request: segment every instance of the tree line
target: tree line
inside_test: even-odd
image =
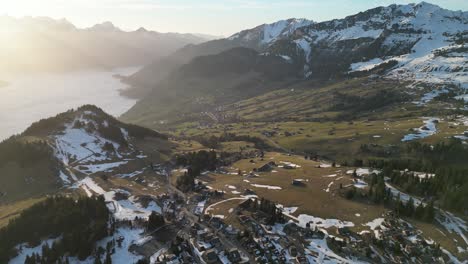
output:
[[[192,190],[195,183],[195,178],[201,174],[201,172],[208,170],[209,171],[214,171],[216,168],[219,161],[217,155],[215,151],[208,151],[202,150],[202,151],[186,153],[187,154],[176,155],[175,160],[177,166],[187,167],[187,171],[182,176],[178,178],[176,184],[177,188],[181,190],[186,192]]]
[[[81,197],[77,199],[60,196],[54,196],[36,204],[25,210],[16,218],[10,221],[8,225],[0,230],[0,263],[6,263],[18,254],[17,245],[25,243],[31,246],[38,246],[44,238],[59,238],[53,244],[52,248],[45,248],[46,253],[46,257],[49,261],[45,263],[54,263],[64,255],[75,256],[82,260],[86,259],[95,249],[95,243],[100,240],[113,233],[113,228],[109,228],[108,224],[110,216],[109,211],[102,196],[90,198],[86,197]]]
[[[431,200],[436,200],[439,206],[445,209],[462,213],[468,211],[468,177],[468,163],[465,161],[468,156],[468,147],[458,140],[453,139],[445,142],[441,142],[433,145],[423,144],[419,142],[412,142],[400,147],[391,155],[379,157],[371,157],[366,160],[358,159],[350,163],[356,166],[365,166],[381,169],[384,176],[389,177],[390,181],[393,185],[398,186],[402,191]],[[364,154],[375,154],[375,150],[369,146],[363,145],[360,150]],[[411,172],[423,172],[422,175],[416,175]]]
[[[353,187],[345,191],[345,197],[348,199],[362,198],[367,199],[376,204],[381,204],[388,208],[392,209],[396,215],[401,216],[409,217],[428,222],[432,222],[435,216],[434,202],[431,199],[428,203],[424,204],[420,202],[416,204],[412,197],[405,201],[401,197],[399,193],[396,197],[392,192],[391,189],[386,187],[384,173],[379,174],[371,174],[370,179],[369,187],[368,191],[363,191],[359,190],[353,186]]]
[[[240,141],[244,141],[249,142],[254,144],[255,148],[263,150],[265,149],[269,149],[270,147],[264,140],[258,137],[246,135],[239,135],[232,133],[223,133],[223,134],[219,136],[204,137],[202,136],[196,137],[193,139],[199,142],[203,145],[207,147],[212,149],[216,149],[220,147],[222,142]]]

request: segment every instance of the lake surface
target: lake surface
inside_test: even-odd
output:
[[[109,71],[99,70],[92,70],[75,72],[60,74],[31,74],[4,76],[0,75],[0,80],[8,82],[8,86],[0,87],[0,140],[5,139],[14,134],[20,133],[26,129],[32,123],[44,118],[50,117],[73,108],[86,104],[93,104],[98,106],[111,115],[118,117],[134,105],[137,101],[120,95],[119,91],[128,87],[114,77],[115,74],[125,75],[131,75],[140,69],[140,67],[132,67],[130,68],[120,68]]]

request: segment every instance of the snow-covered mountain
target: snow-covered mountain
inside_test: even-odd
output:
[[[371,9],[345,18],[317,23],[304,19],[289,19],[263,25],[237,33],[228,38],[185,47],[169,56],[155,61],[127,80],[141,94],[145,94],[171,73],[198,56],[216,54],[235,47],[244,47],[254,49],[262,53],[278,55],[302,69],[299,74],[307,78],[318,78],[327,79],[362,70],[369,71],[379,69],[379,73],[393,78],[419,82],[446,83],[464,86],[468,83],[467,70],[468,12],[447,10],[435,5],[424,2],[417,4],[393,5]]]
[[[148,170],[149,156],[151,156],[151,162],[157,162],[162,153],[169,154],[171,145],[167,140],[166,136],[155,131],[137,126],[123,123],[94,106],[86,105],[75,110],[71,110],[33,124],[21,134],[10,138],[0,143],[0,172],[6,176],[0,179],[0,201],[10,201],[20,198],[25,198],[42,193],[52,192],[65,186],[70,187],[75,185],[80,180],[86,177],[113,175],[121,177],[135,177]],[[153,148],[144,150],[142,147],[150,142]],[[14,170],[10,170],[11,166]]]
[[[47,134],[47,139],[53,150],[54,157],[63,165],[60,175],[65,184],[70,184],[77,180],[75,173],[83,175],[91,175],[98,173],[114,172],[123,177],[135,176],[143,172],[145,168],[139,168],[132,171],[135,166],[131,164],[143,160],[148,157],[137,147],[136,142],[144,140],[147,138],[156,138],[165,141],[167,138],[163,135],[151,130],[136,126],[125,124],[108,115],[98,108],[90,105],[91,106],[84,106],[72,112],[66,113],[66,118],[59,117],[59,120],[64,120],[54,129],[50,130]],[[42,127],[40,122],[32,126],[32,130],[36,130],[36,126]],[[31,133],[27,129],[26,134]],[[121,169],[124,164],[125,170]]]
[[[289,37],[294,33],[296,29],[314,24],[314,22],[306,19],[291,19],[278,21],[274,23],[261,25],[252,29],[245,30],[237,33],[233,35],[228,38],[229,40],[239,42],[243,46],[247,46],[251,45],[261,47],[270,45],[272,43],[280,39]]]
[[[466,86],[468,82],[467,48],[468,34],[468,12],[446,10],[425,2],[417,4],[394,5],[372,9],[346,18],[307,25],[296,29],[285,42],[284,37],[281,42],[277,40],[266,49],[281,55],[291,57],[304,63],[304,75],[309,77],[332,75],[336,72],[371,70],[386,63],[390,66],[389,77],[432,83],[454,83]],[[295,45],[295,49],[290,48]]]

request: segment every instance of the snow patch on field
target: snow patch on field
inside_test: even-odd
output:
[[[23,249],[22,250],[17,252],[20,254],[8,262],[10,264],[24,264],[27,256],[31,256],[33,254],[37,254],[41,255],[43,246],[48,245],[50,248],[52,245],[57,239],[48,239],[44,241],[39,245],[35,247],[30,247],[29,248],[27,244],[23,244],[16,247],[18,251],[21,247]]]
[[[300,168],[301,166],[297,164],[295,164],[291,162],[283,161],[281,161],[279,162],[285,165],[282,167],[287,166],[294,168]],[[278,167],[280,167],[279,165]]]
[[[106,143],[111,144],[116,151],[121,147],[118,143],[108,140],[94,133],[87,132],[84,128],[76,128],[72,125],[76,122],[90,123],[94,121],[84,119],[81,117],[68,124],[66,124],[65,129],[62,134],[59,134],[51,137],[55,140],[55,156],[65,164],[67,165],[74,161],[80,162],[85,160],[88,162],[104,161],[110,159],[109,155],[110,154],[103,150]],[[113,154],[120,156],[117,152]]]
[[[356,172],[356,175],[361,177],[365,175],[375,174],[379,174],[381,171],[376,169],[372,170],[368,168],[359,168],[355,170]],[[347,169],[346,174],[350,175],[354,173],[354,171],[354,170],[348,170]]]
[[[335,183],[333,181],[329,183],[327,187],[327,189],[325,189],[325,192],[330,192],[330,187]]]
[[[120,162],[104,163],[98,164],[84,165],[80,165],[75,167],[77,170],[87,175],[92,174],[99,172],[111,172],[116,168],[120,167],[120,166],[128,163],[128,161],[118,161]]]
[[[358,71],[365,71],[370,70],[383,63],[383,60],[379,58],[377,58],[364,62],[360,62],[351,64],[351,72]]]
[[[143,239],[142,235],[145,230],[137,228],[136,229],[124,228],[118,228],[113,236],[117,238],[121,236],[125,238],[122,242],[122,247],[115,247],[115,252],[112,256],[112,263],[135,263],[143,257],[130,252],[130,248],[132,245],[137,243]],[[104,247],[105,249],[105,244]]]
[[[458,217],[457,217],[451,213],[444,211],[441,210],[439,215],[435,219],[447,230],[451,233],[455,233],[459,235],[465,242],[467,246],[468,244],[468,239],[464,233],[468,232],[468,228],[466,222],[462,219]]]
[[[425,118],[423,126],[419,128],[415,129],[416,133],[409,134],[404,136],[404,138],[400,141],[405,142],[428,137],[437,133],[436,123],[441,119],[435,118]]]
[[[251,184],[251,186],[258,188],[265,188],[271,190],[281,190],[282,188],[278,186],[265,185],[257,184]]]
[[[370,227],[371,230],[375,230],[379,227],[382,227],[383,222],[384,224],[385,219],[383,218],[379,218],[372,220],[372,221],[365,224],[366,226]]]
[[[355,182],[354,181],[354,185],[357,189],[358,188],[362,189],[367,187],[368,185],[367,183],[359,179]]]
[[[348,221],[344,221],[336,219],[325,219],[305,214],[301,214],[297,217],[298,223],[299,221],[299,226],[306,228],[307,223],[310,223],[311,228],[312,227],[326,228],[335,227],[339,228],[348,227],[354,227],[354,223]]]
[[[60,170],[59,176],[64,183],[65,184],[70,184],[71,182],[68,177],[68,175],[67,175],[61,171]]]
[[[450,91],[445,88],[441,88],[443,89],[433,90],[423,95],[423,97],[418,101],[414,102],[415,104],[420,105],[424,105],[430,102],[435,98],[442,94],[445,94],[449,92]]]
[[[323,239],[314,239],[310,240],[310,244],[308,245],[307,250],[318,253],[317,257],[312,255],[307,254],[306,256],[310,264],[311,263],[325,263],[330,264],[347,263],[351,264],[351,263],[355,264],[364,263],[356,260],[347,259],[340,256],[334,252],[329,248],[325,238]]]
[[[116,219],[121,220],[132,220],[136,217],[147,219],[152,212],[153,211],[157,212],[161,214],[163,209],[153,201],[150,202],[146,208],[136,201],[135,197],[131,196],[128,200],[115,200],[115,195],[116,191],[111,191],[107,192],[94,182],[90,177],[86,177],[86,178],[77,183],[77,186],[85,190],[88,196],[92,196],[94,192],[96,195],[103,195],[107,204],[107,206],[114,215]]]

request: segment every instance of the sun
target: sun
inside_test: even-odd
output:
[[[30,0],[0,0],[0,15],[21,16],[31,16],[44,13],[50,8],[53,1],[47,1],[49,0],[44,1]]]

